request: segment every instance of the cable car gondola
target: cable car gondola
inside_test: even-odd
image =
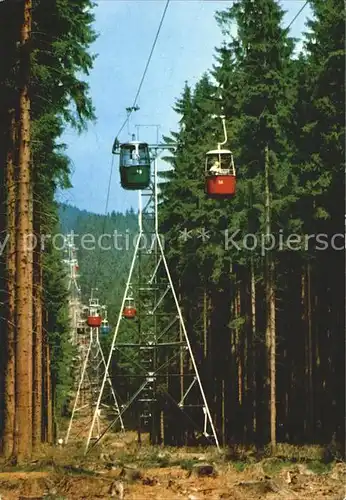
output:
[[[133,298],[127,298],[125,302],[125,303],[122,315],[124,319],[133,319],[136,317],[137,313]]]
[[[225,137],[224,143],[219,143],[217,149],[206,152],[205,173],[205,190],[208,196],[212,198],[232,198],[236,192],[236,175],[232,152],[227,149],[221,149],[221,146],[227,142],[227,133],[225,123],[225,118],[221,116]]]
[[[218,150],[213,150],[206,153],[206,164],[205,168],[206,178],[206,192],[210,197],[221,198],[230,198],[234,196],[236,192],[236,178],[235,169],[233,161],[233,156],[231,151],[224,149],[216,149]]]
[[[81,335],[85,334],[85,319],[84,321],[82,320],[78,320],[77,325],[77,334]]]
[[[91,310],[90,313],[87,318],[87,325],[90,327],[100,327],[102,322],[102,318],[97,309],[97,311]]]
[[[92,289],[91,292],[91,296],[89,300],[89,307],[86,307],[87,315],[87,325],[90,327],[97,328],[101,326],[102,318],[101,313],[101,309],[103,309],[104,308],[99,305],[99,303],[98,299],[93,296],[94,291],[97,291],[97,289]]]
[[[103,319],[101,323],[100,329],[100,333],[104,335],[105,335],[109,334],[110,330],[110,326],[107,319]]]
[[[147,143],[136,141],[120,144],[120,160],[119,164],[120,172],[121,186],[127,190],[141,190],[147,188],[150,183],[150,160],[149,147]]]

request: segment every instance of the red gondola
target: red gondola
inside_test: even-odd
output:
[[[87,325],[90,327],[100,327],[102,322],[102,317],[99,315],[95,315],[93,316],[88,316],[87,319]]]
[[[102,317],[99,310],[103,309],[99,304],[99,303],[98,299],[94,297],[94,291],[97,291],[97,289],[92,289],[91,292],[91,296],[89,300],[89,306],[87,309],[87,324],[89,327],[96,328],[100,327],[102,322]]]
[[[232,198],[236,192],[236,175],[232,152],[227,149],[221,149],[222,145],[226,144],[227,140],[227,132],[225,122],[225,117],[221,116],[225,138],[224,143],[219,143],[217,149],[206,152],[205,173],[205,190],[209,197],[214,198]]]
[[[236,177],[232,151],[222,149],[209,151],[206,155],[206,164],[205,168],[206,180],[206,191],[209,196],[212,197],[230,198],[234,196],[236,192]]]
[[[123,310],[123,317],[127,319],[134,319],[136,316],[137,312],[135,308],[134,307],[130,307],[126,306]]]
[[[135,306],[134,301],[132,298],[127,298],[124,307],[123,312],[122,314],[125,319],[134,319],[136,316],[137,315],[137,311]]]

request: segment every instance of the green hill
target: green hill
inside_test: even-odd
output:
[[[134,249],[133,245],[134,237],[138,230],[137,215],[132,209],[124,214],[113,212],[108,216],[98,215],[63,203],[59,208],[60,230],[63,234],[73,231],[80,271],[79,283],[82,290],[83,302],[87,303],[92,288],[98,288],[101,303],[107,305],[110,323],[114,325],[116,320],[124,291]]]

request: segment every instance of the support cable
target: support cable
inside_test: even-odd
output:
[[[149,56],[138,88],[132,107],[128,108],[129,110],[127,117],[117,133],[116,138],[118,137],[126,125],[133,111],[135,111],[137,107],[137,101],[143,84],[148,70],[157,41],[164,21],[170,0],[167,0],[159,25]]]
[[[126,119],[120,128],[116,136],[116,140],[128,122],[132,112],[139,108],[137,106],[137,101],[145,79],[152,57],[155,47],[159,37],[160,33],[166,14],[170,0],[167,0],[159,25],[156,35],[154,39],[148,59],[135,96],[132,107],[127,109],[128,111]],[[105,218],[104,220],[102,234],[104,234],[105,230],[106,223],[106,219],[108,211],[109,201],[112,176],[114,161],[114,157],[112,154],[112,161],[111,163],[109,179],[107,191],[107,196],[105,208]],[[100,250],[97,261],[96,271],[94,281],[95,286],[97,278],[99,272],[100,262]]]
[[[284,33],[288,32],[288,31],[297,18],[298,18],[307,5],[308,5],[309,1],[310,0],[307,0],[305,3],[294,17],[290,22],[286,28],[285,27]]]

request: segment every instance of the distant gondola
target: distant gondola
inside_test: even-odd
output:
[[[128,319],[133,319],[136,317],[137,313],[137,312],[133,298],[127,298],[125,301],[124,308],[122,314],[123,318]]]
[[[102,320],[101,316],[97,315],[94,316],[90,315],[92,316],[88,316],[87,321],[87,325],[90,327],[100,327]]]
[[[107,319],[103,319],[101,323],[100,329],[100,333],[103,335],[105,335],[109,334],[110,330],[110,326]]]

